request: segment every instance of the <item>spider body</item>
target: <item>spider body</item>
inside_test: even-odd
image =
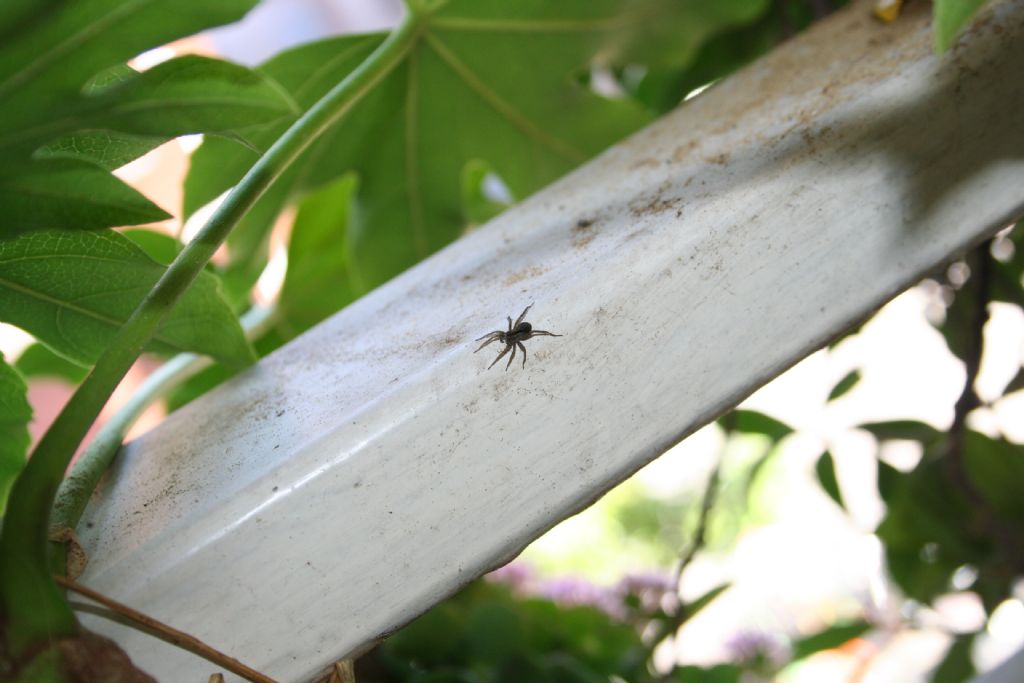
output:
[[[532,324],[523,320],[526,314],[533,304],[529,304],[514,323],[509,315],[508,319],[508,329],[504,331],[498,330],[489,333],[475,340],[484,342],[473,353],[478,352],[486,346],[496,341],[502,343],[505,347],[488,367],[488,370],[492,367],[511,350],[511,355],[506,366],[506,371],[510,366],[512,361],[515,357],[517,347],[522,353],[523,359],[522,363],[525,368],[526,356],[526,349],[522,342],[537,336],[564,336],[541,330],[534,330]]]

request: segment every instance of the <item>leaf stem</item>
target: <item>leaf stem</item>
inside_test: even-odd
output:
[[[5,637],[8,655],[21,657],[34,645],[56,635],[73,635],[79,628],[72,612],[49,572],[47,539],[51,506],[70,458],[109,397],[166,316],[238,222],[280,174],[326,130],[401,62],[416,40],[423,22],[423,14],[413,10],[368,58],[299,118],[249,170],[192,242],[187,245],[117,333],[96,364],[39,443],[12,489],[0,539],[0,611],[6,620]]]
[[[123,407],[102,426],[75,462],[67,476],[61,482],[51,514],[50,532],[66,528],[75,529],[93,492],[102,476],[109,468],[127,433],[147,408],[169,391],[211,365],[212,361],[209,357],[191,353],[181,353],[170,359],[149,375]],[[276,317],[276,309],[271,307],[254,307],[242,317],[242,327],[250,341],[257,338],[272,325]],[[57,572],[64,574],[61,562]]]

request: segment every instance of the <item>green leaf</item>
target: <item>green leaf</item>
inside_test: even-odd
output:
[[[117,225],[126,225],[159,221],[171,217],[138,192],[111,174],[92,165],[64,160],[53,160],[28,164],[16,175],[0,175],[0,206],[4,207],[4,220],[0,229],[0,238],[35,230],[50,229],[94,229]]]
[[[388,639],[381,647],[385,656],[408,659],[420,667],[440,666],[459,661],[464,655],[459,646],[459,639],[451,636],[462,632],[461,623],[455,610],[448,603],[442,603],[413,621]]]
[[[965,26],[986,0],[936,0],[934,7],[934,44],[937,52],[943,52],[951,46],[958,32]]]
[[[1004,396],[1024,389],[1024,366],[1019,368],[1014,376],[1001,392]]]
[[[1024,447],[1010,443],[1002,439],[993,439],[976,432],[967,431],[964,438],[964,466],[971,481],[999,514],[1019,524],[1024,521],[1024,452]]]
[[[86,90],[94,96],[80,100],[70,116],[64,116],[59,123],[60,130],[71,131],[37,149],[34,158],[68,158],[87,161],[107,170],[113,170],[148,152],[169,139],[191,133],[221,134],[245,141],[244,130],[298,112],[296,103],[266,76],[234,64],[195,55],[186,55],[160,64],[140,74],[126,67],[117,71],[116,81],[101,88],[91,83]],[[57,130],[56,124],[46,131],[52,137]]]
[[[482,660],[498,661],[518,655],[524,655],[529,652],[522,620],[512,606],[493,602],[482,602],[471,609],[464,617],[464,627],[465,633],[463,644],[465,655],[473,659]]]
[[[886,515],[876,532],[885,546],[888,568],[893,578],[908,597],[927,603],[940,594],[949,590],[952,574],[959,567],[965,565],[982,566],[991,556],[991,545],[972,533],[977,512],[966,500],[958,487],[953,487],[943,472],[943,460],[926,458],[910,473],[899,472],[881,462],[878,471],[880,492],[887,505]]]
[[[32,416],[32,410],[27,399],[27,387],[21,376],[0,355],[0,517],[2,517],[9,492],[14,480],[25,464],[30,438],[28,424]]]
[[[669,680],[679,683],[739,683],[744,672],[742,668],[732,664],[720,664],[709,668],[705,668],[694,665],[678,667],[674,669]]]
[[[845,508],[845,504],[839,486],[835,471],[834,459],[830,452],[826,451],[818,459],[815,469],[818,480],[822,487],[832,500],[841,508]]]
[[[0,318],[30,332],[58,353],[79,364],[92,364],[131,313],[164,272],[164,267],[153,261],[129,239],[113,231],[94,232],[36,232],[14,239],[0,240]],[[251,360],[252,352],[235,317],[220,294],[216,277],[203,272],[169,315],[150,348],[167,352],[190,351],[207,354],[232,365],[245,364]]]
[[[944,433],[923,422],[908,420],[896,420],[861,424],[859,428],[869,432],[880,442],[891,440],[908,440],[917,441],[926,446],[933,443],[944,436]]]
[[[354,175],[347,175],[309,195],[301,202],[293,225],[288,252],[288,269],[281,291],[279,305],[284,319],[298,331],[307,329],[339,310],[355,299],[355,292],[361,291],[357,269],[350,259],[352,219],[351,214],[352,199],[356,184]]]
[[[855,369],[847,374],[833,387],[828,396],[827,401],[831,402],[839,398],[845,394],[858,384],[862,377],[860,370]]]
[[[722,423],[730,431],[752,434],[761,434],[768,437],[775,443],[793,432],[792,428],[782,422],[762,413],[756,411],[743,409],[736,409],[722,419]]]
[[[567,653],[556,652],[545,654],[542,658],[544,669],[542,673],[547,674],[547,678],[542,680],[550,680],[554,683],[608,683],[609,676],[596,671],[584,662]],[[526,678],[508,678],[509,683],[518,683],[523,680],[540,681],[536,678],[528,677]],[[535,654],[534,658],[538,658]]]
[[[684,611],[687,622],[733,584],[725,583],[711,589],[692,601],[685,604]]]
[[[897,469],[891,465],[883,461],[879,460],[877,463],[877,485],[880,497],[884,502],[888,503],[892,498],[902,487],[905,473]]]
[[[258,0],[178,0],[172,4],[150,0],[52,0],[33,3],[22,12],[0,16],[0,90],[5,109],[0,120],[0,147],[11,142],[11,132],[41,134],[70,113],[81,100],[83,85],[99,73],[121,65],[142,52],[211,27],[240,19]]]
[[[963,683],[969,680],[976,672],[971,653],[976,633],[958,635],[953,641],[942,661],[932,674],[931,683]]]
[[[119,231],[120,234],[130,239],[134,244],[142,249],[147,256],[163,266],[171,263],[181,250],[183,246],[177,239],[165,233],[143,229],[128,229]]]
[[[674,57],[687,54],[715,30],[750,15],[753,0],[731,0],[725,3],[633,2],[626,0],[573,0],[496,3],[456,0],[426,18],[417,41],[401,65],[378,83],[264,195],[255,217],[242,222],[239,234],[264,234],[285,204],[352,171],[358,178],[355,219],[348,245],[349,265],[359,264],[358,297],[458,237],[465,228],[463,171],[470,162],[483,162],[501,177],[514,197],[525,197],[651,120],[646,109],[627,99],[605,99],[581,85],[578,75],[600,61],[642,58],[632,40],[657,26],[660,43],[671,38]],[[337,38],[303,46],[276,57],[260,69],[289,91],[304,109],[348,74],[383,40],[380,34]],[[230,141],[208,138],[194,156],[184,195],[187,216],[237,182],[255,159],[253,154]],[[249,135],[263,146],[283,131],[285,123]],[[264,258],[258,251],[249,251],[254,259]]]
[[[147,136],[135,135],[106,130],[83,130],[64,136],[39,148],[34,154],[35,159],[68,159],[88,162],[108,171],[115,170],[151,151],[165,142],[167,138],[160,136]]]
[[[87,374],[88,370],[82,366],[72,362],[63,357],[58,355],[41,343],[33,343],[22,352],[15,363],[15,367],[27,380],[36,377],[54,377],[63,379],[72,384],[76,384],[82,381]]]
[[[866,622],[860,620],[833,625],[822,631],[795,641],[792,646],[792,660],[798,660],[803,659],[817,652],[837,648],[851,640],[861,636],[873,627]]]
[[[681,65],[649,67],[640,72],[634,69],[624,74],[623,85],[632,95],[658,112],[665,112],[675,107],[693,90],[723,78],[766,52],[795,32],[804,29],[814,18],[813,13],[806,10],[807,2],[749,2],[750,20],[717,33],[700,48],[688,63]],[[833,6],[845,4],[837,1]]]
[[[0,68],[0,158],[0,203],[6,210],[1,236],[39,229],[84,229],[135,224],[164,219],[167,214],[111,176],[104,180],[100,169],[110,171],[177,135],[202,132],[243,137],[244,129],[294,113],[296,104],[266,77],[230,63],[192,55],[171,60],[140,74],[125,66],[126,61],[143,51],[216,24],[238,19],[256,0],[227,0],[215,3],[185,0],[171,4],[142,0],[50,0],[0,16]]]
[[[167,61],[101,92],[98,96],[86,102],[85,118],[89,120],[102,117],[104,125],[118,131],[140,135],[173,137],[198,132],[226,135],[237,135],[238,131],[296,114],[299,107],[279,86],[264,75],[234,64],[196,55],[187,55]]]

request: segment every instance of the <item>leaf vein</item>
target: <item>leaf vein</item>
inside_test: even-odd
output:
[[[426,41],[439,57],[460,77],[470,90],[476,93],[481,99],[529,138],[553,151],[574,164],[582,163],[587,157],[582,152],[545,132],[486,85],[473,71],[446,48],[441,42],[429,33],[425,35]]]
[[[37,73],[58,60],[71,51],[94,37],[103,33],[111,26],[140,8],[155,0],[135,0],[126,2],[102,18],[88,25],[62,42],[54,46],[48,51],[39,55],[36,59],[14,74],[6,81],[0,84],[0,95],[30,79]]]

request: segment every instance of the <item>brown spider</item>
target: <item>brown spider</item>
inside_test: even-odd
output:
[[[508,317],[508,331],[498,330],[491,332],[475,340],[476,341],[487,340],[476,349],[475,353],[494,341],[498,341],[506,345],[504,350],[498,355],[488,368],[489,369],[495,364],[511,349],[512,353],[506,366],[506,371],[510,366],[512,361],[515,357],[517,347],[522,351],[523,359],[523,367],[525,367],[526,357],[526,349],[522,342],[536,336],[552,336],[559,337],[563,335],[541,330],[534,330],[531,324],[523,320],[526,314],[534,304],[530,303],[513,324],[511,317]]]

